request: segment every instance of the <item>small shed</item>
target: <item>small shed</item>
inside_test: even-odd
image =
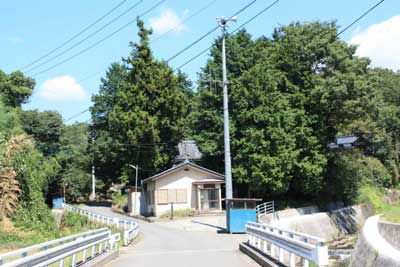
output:
[[[176,165],[171,168],[153,176],[143,180],[144,205],[142,214],[146,216],[160,216],[170,212],[172,202],[174,206],[174,210],[184,210],[189,209],[199,211],[205,211],[209,212],[222,210],[221,193],[221,185],[224,184],[224,175],[193,163],[186,159],[184,162]]]

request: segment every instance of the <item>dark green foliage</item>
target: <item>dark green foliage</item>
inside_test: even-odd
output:
[[[277,195],[297,199],[314,198],[319,195],[336,200],[354,201],[361,183],[367,182],[386,187],[397,184],[399,177],[399,106],[400,74],[385,70],[368,68],[369,59],[355,57],[356,46],[350,46],[336,37],[337,28],[334,23],[296,23],[277,28],[270,39],[264,37],[254,40],[244,30],[227,38],[227,66],[228,72],[232,162],[234,179],[242,196],[256,195],[271,198]],[[217,39],[211,51],[211,58],[199,74],[199,86],[187,122],[190,136],[196,140],[205,156],[203,164],[214,170],[223,171],[223,133],[222,88],[221,83],[213,79],[215,72],[219,81],[221,70],[221,42]],[[327,144],[333,142],[338,135],[354,135],[359,137],[359,152],[354,155],[329,150]],[[373,168],[373,173],[366,171]]]
[[[36,144],[36,148],[40,150],[45,156],[54,156],[58,152],[59,148],[59,139],[62,133],[62,128],[63,124],[61,115],[57,112],[51,111],[46,111],[40,112],[36,110],[30,110],[28,111],[23,111],[20,116],[21,124],[24,130],[27,134],[32,135],[35,140]]]
[[[75,201],[87,198],[91,189],[91,177],[90,173],[91,169],[91,163],[92,159],[90,154],[87,152],[88,148],[88,125],[83,123],[77,123],[72,125],[65,125],[59,142],[59,152],[56,157],[57,161],[60,166],[60,171],[59,171],[56,179],[51,182],[51,184],[53,193],[57,193],[61,195],[64,184],[65,185],[67,201]]]
[[[129,57],[125,58],[122,64],[112,64],[102,82],[99,93],[93,97],[94,106],[91,108],[93,124],[91,131],[93,142],[94,164],[98,175],[108,186],[112,182],[126,182],[133,177],[133,171],[127,164],[139,164],[143,170],[151,170],[140,175],[148,175],[170,166],[171,160],[175,155],[175,148],[183,135],[183,131],[185,108],[185,96],[183,92],[187,86],[183,81],[184,77],[179,79],[173,74],[172,69],[163,62],[154,59],[149,44],[150,31],[144,28],[143,22],[138,20],[140,42],[136,43],[131,43],[132,51]]]
[[[61,221],[61,226],[60,224],[61,229],[64,228],[78,228],[82,229],[83,228],[87,228],[89,224],[89,222],[88,218],[77,213],[65,211],[63,214]]]
[[[54,219],[48,206],[46,205],[44,196],[47,192],[48,178],[56,175],[58,167],[56,162],[47,160],[38,152],[32,148],[26,147],[14,157],[14,170],[16,171],[21,187],[22,192],[20,198],[20,203],[13,218],[16,226],[33,230],[42,233],[52,235],[56,233],[56,227]]]
[[[19,71],[14,72],[8,75],[4,73],[4,72],[0,70],[0,98],[6,105],[14,108],[19,107],[23,104],[27,102],[30,96],[32,95],[34,86],[35,86],[35,81],[31,78],[24,77],[24,75]]]

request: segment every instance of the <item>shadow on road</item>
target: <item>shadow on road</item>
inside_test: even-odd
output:
[[[86,204],[84,205],[95,207],[108,207],[108,208],[112,207],[112,202],[108,201],[88,201],[83,203]]]
[[[211,224],[198,221],[192,220],[191,222],[193,223],[202,225],[211,227],[217,229],[217,233],[226,233],[226,229],[222,227],[215,225]]]

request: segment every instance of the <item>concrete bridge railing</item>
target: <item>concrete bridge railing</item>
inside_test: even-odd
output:
[[[328,248],[324,239],[292,231],[270,226],[265,224],[249,222],[246,226],[246,233],[248,236],[248,245],[270,258],[292,267],[297,266],[300,261],[303,267],[309,267],[309,262],[313,262],[316,266],[328,266]]]
[[[139,224],[132,220],[121,219],[116,217],[112,217],[99,214],[82,209],[76,207],[68,204],[64,204],[64,209],[71,212],[75,212],[87,217],[90,220],[110,226],[115,226],[115,227],[124,229],[123,242],[124,246],[126,246],[135,239],[139,232]]]

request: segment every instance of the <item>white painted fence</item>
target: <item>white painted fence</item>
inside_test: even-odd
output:
[[[123,242],[124,246],[126,246],[135,239],[138,234],[139,230],[139,224],[132,220],[121,219],[117,217],[112,217],[99,214],[82,209],[73,206],[68,204],[64,204],[64,209],[68,211],[75,212],[88,217],[90,220],[110,226],[115,226],[115,227],[124,229]]]
[[[118,249],[118,244],[120,241],[120,233],[112,234],[110,230],[102,228],[94,231],[89,231],[76,235],[43,243],[22,249],[2,255],[0,257],[3,261],[2,267],[33,266],[37,267],[44,266],[54,263],[61,267],[65,266],[67,260],[69,259],[68,266],[74,267],[94,258],[104,253]]]
[[[267,202],[257,205],[256,207],[256,211],[258,220],[260,220],[260,217],[263,216],[270,214],[274,214],[275,211],[274,206],[274,201],[269,201],[271,202]]]
[[[248,244],[263,253],[275,259],[284,264],[287,264],[292,267],[296,266],[298,261],[301,261],[303,267],[309,267],[309,262],[313,262],[318,266],[328,266],[328,248],[324,240],[320,238],[292,231],[269,226],[265,224],[250,222],[246,224],[246,232],[248,236]]]

